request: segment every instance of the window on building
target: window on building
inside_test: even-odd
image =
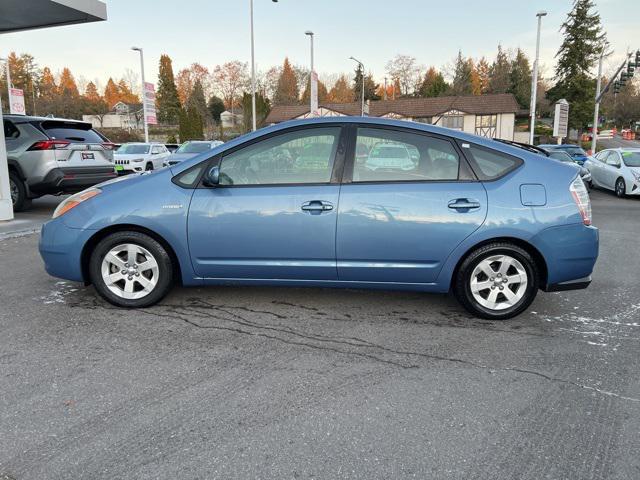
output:
[[[461,114],[450,114],[444,116],[442,120],[442,126],[452,129],[461,130],[463,129],[464,116]]]
[[[475,134],[481,136],[492,138],[496,138],[497,126],[497,114],[492,114],[490,115],[476,115],[475,124]]]

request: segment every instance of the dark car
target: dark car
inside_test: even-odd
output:
[[[584,150],[580,146],[572,144],[564,144],[560,145],[548,144],[539,145],[539,147],[547,151],[562,151],[570,155],[573,160],[581,166],[589,157]]]

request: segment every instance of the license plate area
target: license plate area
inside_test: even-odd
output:
[[[93,152],[81,152],[81,160],[94,160],[95,158],[95,156]]]

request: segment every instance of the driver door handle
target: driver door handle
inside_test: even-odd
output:
[[[333,210],[333,203],[326,201],[315,200],[311,201],[308,201],[302,204],[301,209],[304,211],[312,213],[319,213]]]

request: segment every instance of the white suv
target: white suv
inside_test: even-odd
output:
[[[120,173],[130,173],[146,171],[162,168],[166,160],[171,154],[169,150],[163,144],[157,143],[149,143],[134,142],[122,144],[114,153],[114,161],[116,170]]]

